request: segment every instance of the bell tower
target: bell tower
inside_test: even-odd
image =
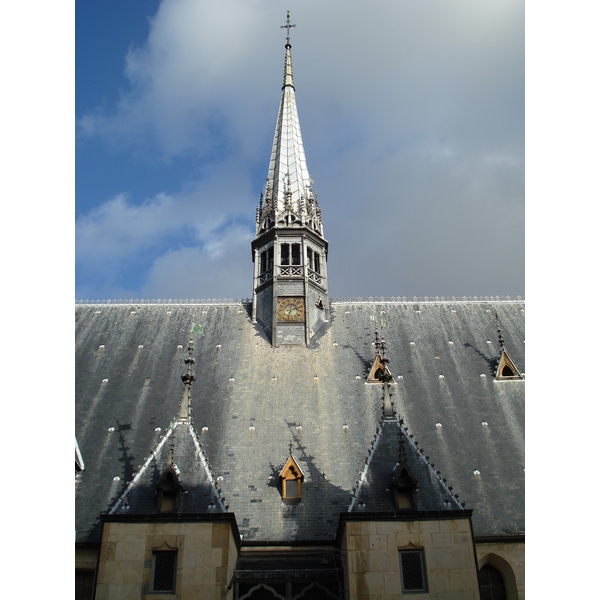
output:
[[[252,245],[254,273],[252,319],[262,325],[273,346],[288,344],[307,344],[323,324],[329,321],[329,311],[326,263],[329,243],[324,239],[321,209],[307,168],[296,104],[292,68],[290,33],[291,24],[288,10],[286,25],[280,26],[287,29],[283,86],[269,166],[264,197],[262,192],[256,215],[256,233]]]

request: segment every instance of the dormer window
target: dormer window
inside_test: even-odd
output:
[[[496,381],[517,380],[522,380],[523,378],[521,374],[507,352],[503,348],[499,361],[495,377]]]
[[[416,507],[416,479],[409,472],[406,467],[400,467],[399,465],[398,470],[393,479],[392,487],[394,495],[394,502],[396,510],[415,509]]]
[[[180,509],[182,487],[175,471],[173,467],[168,466],[160,478],[157,484],[157,511],[162,513],[167,512],[178,512]]]
[[[367,378],[367,383],[374,383],[381,384],[387,378],[389,383],[395,383],[393,379],[392,375],[389,369],[378,353]]]
[[[417,480],[408,466],[406,456],[403,439],[401,437],[399,451],[399,459],[394,471],[391,486],[394,503],[395,510],[417,510]]]
[[[304,474],[294,457],[291,454],[279,475],[282,487],[282,498],[285,504],[293,504],[301,502],[301,485],[304,478]]]

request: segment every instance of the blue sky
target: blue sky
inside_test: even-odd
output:
[[[75,2],[75,178],[76,298],[238,298],[251,296],[252,266],[250,249],[256,205],[266,176],[283,75],[286,8],[296,26],[291,34],[296,96],[308,166],[323,212],[325,235],[330,244],[328,268],[331,297],[385,296],[524,295],[525,286],[525,3],[514,0],[351,3],[306,1],[284,4],[274,1],[154,2]]]

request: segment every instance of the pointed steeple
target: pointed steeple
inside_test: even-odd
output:
[[[273,207],[278,215],[288,212],[298,216],[302,214],[301,208],[302,200],[309,202],[313,196],[311,179],[307,167],[296,104],[289,29],[296,26],[290,23],[288,11],[287,24],[281,27],[286,28],[288,33],[285,48],[284,74],[281,99],[278,114],[267,178],[267,189],[271,190]],[[291,224],[289,219],[282,222],[275,220],[275,226],[286,226]],[[322,235],[322,225],[315,222],[313,227]],[[260,220],[262,221],[269,216],[265,213]]]
[[[282,344],[308,344],[320,328],[329,321],[327,270],[328,243],[323,236],[322,212],[307,167],[296,104],[291,52],[290,31],[295,25],[291,24],[288,11],[286,24],[281,27],[287,30],[282,92],[263,198],[262,194],[257,207],[255,238],[252,243],[254,268],[254,283],[252,320],[260,325],[274,346]]]

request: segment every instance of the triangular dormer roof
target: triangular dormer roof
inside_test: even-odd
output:
[[[305,474],[293,455],[290,455],[281,471],[280,470],[279,477],[282,479],[299,479],[304,480]]]
[[[509,355],[503,347],[499,359],[495,377],[496,381],[511,380],[522,380],[523,376],[522,375]]]

